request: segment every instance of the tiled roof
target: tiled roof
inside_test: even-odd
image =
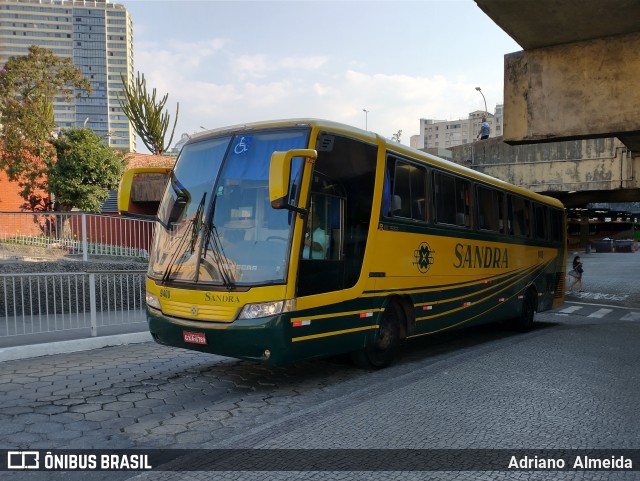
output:
[[[134,153],[129,153],[125,155],[128,161],[127,169],[146,167],[173,167],[176,161],[176,157],[157,155]]]

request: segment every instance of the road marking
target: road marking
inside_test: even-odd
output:
[[[580,299],[591,299],[599,301],[601,300],[608,301],[624,301],[630,296],[626,295],[608,294],[602,293],[584,292],[576,294]]]
[[[626,321],[640,321],[640,312],[630,312],[621,318],[621,320]]]
[[[568,301],[566,301],[565,304],[572,304],[586,306],[608,307],[615,308],[615,309],[632,310],[636,309],[636,307],[628,307],[609,304],[604,304],[588,302]]]
[[[596,311],[594,312],[587,316],[587,317],[594,318],[601,318],[613,311],[612,309],[607,309],[603,308]]]
[[[583,308],[583,306],[571,306],[558,311],[558,313],[565,314],[571,314]]]

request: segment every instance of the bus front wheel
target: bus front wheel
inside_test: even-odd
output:
[[[402,309],[397,304],[392,302],[385,310],[382,316],[374,338],[364,349],[357,351],[352,354],[352,358],[357,366],[367,369],[380,369],[386,367],[391,364],[397,353],[401,342],[401,324],[403,317]]]

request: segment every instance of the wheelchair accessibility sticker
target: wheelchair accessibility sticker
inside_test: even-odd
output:
[[[236,155],[240,155],[246,152],[248,152],[252,138],[251,136],[241,136],[238,140],[233,150]]]

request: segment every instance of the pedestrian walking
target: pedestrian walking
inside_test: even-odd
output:
[[[572,282],[568,288],[568,292],[571,292],[574,286],[578,283],[579,292],[583,292],[582,276],[584,271],[583,269],[583,265],[580,259],[580,256],[575,256],[572,265],[572,270],[568,272],[569,277],[573,278]]]

